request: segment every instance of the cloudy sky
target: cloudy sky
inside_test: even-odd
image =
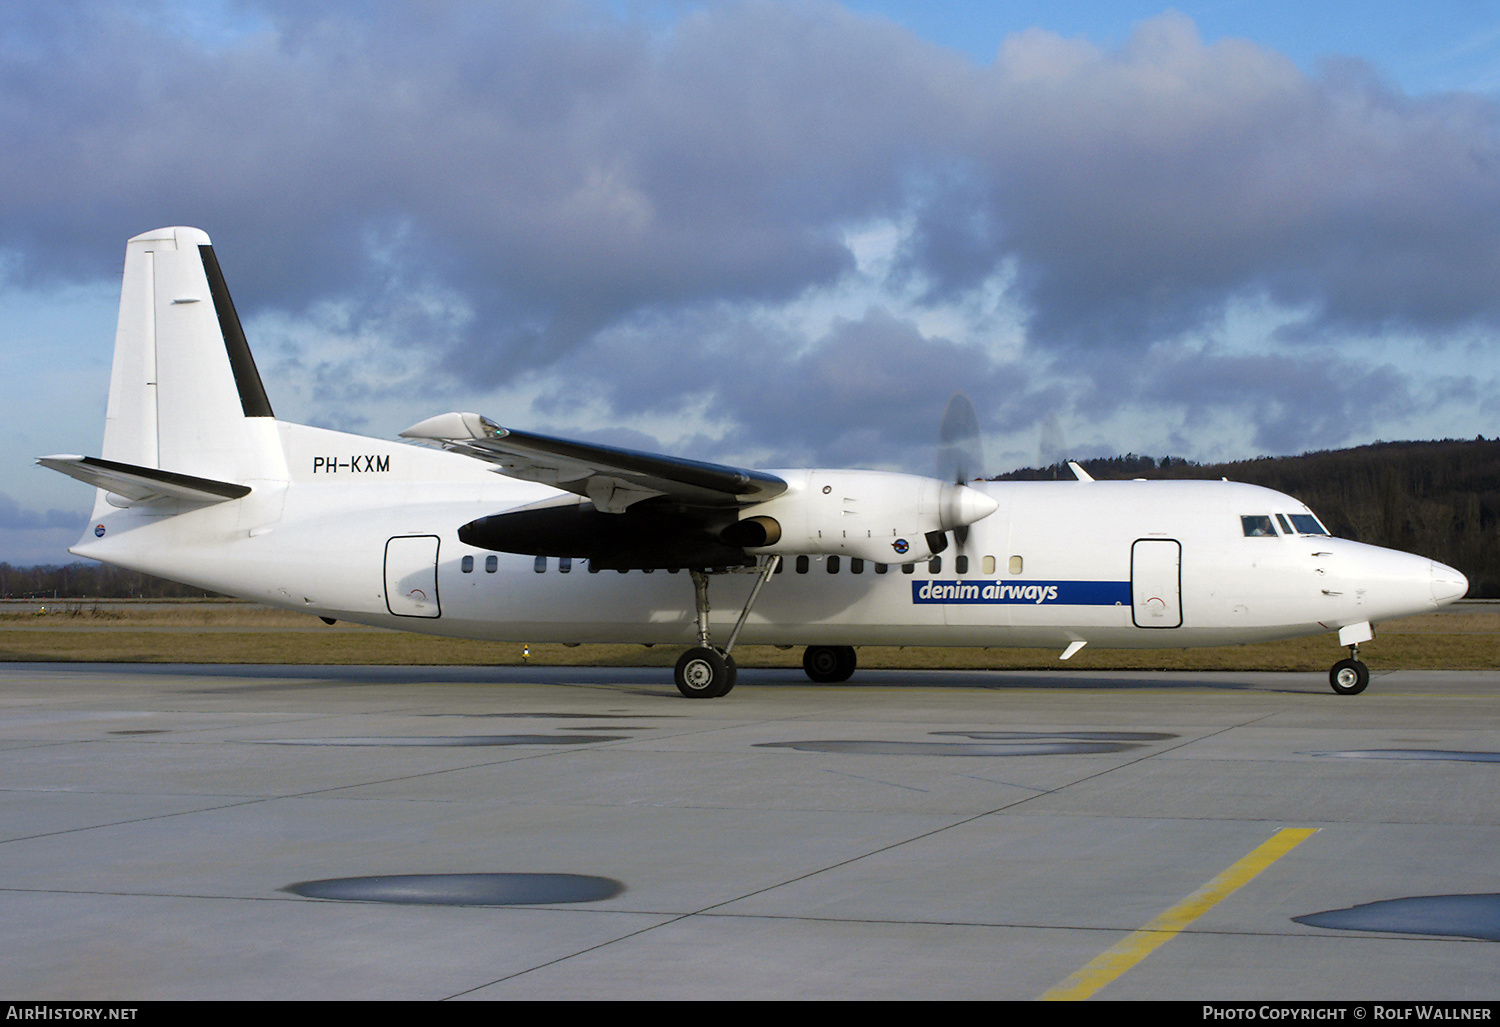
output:
[[[36,454],[99,452],[124,240],[160,225],[193,224],[211,234],[279,417],[385,437],[430,414],[470,408],[517,427],[756,466],[872,466],[931,472],[942,405],[959,388],[978,407],[990,472],[1057,458],[1135,452],[1218,460],[1412,438],[1500,434],[1500,8],[1489,0],[1147,3],[684,2],[312,3],[265,0],[21,2],[0,6],[0,292],[0,561],[65,562],[92,500],[86,487],[30,464]]]

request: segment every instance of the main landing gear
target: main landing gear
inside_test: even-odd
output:
[[[712,645],[709,627],[708,571],[690,570],[695,592],[698,645],[683,653],[675,667],[674,680],[682,695],[689,698],[715,698],[724,696],[733,689],[737,678],[737,667],[730,653],[758,595],[779,565],[780,556],[772,556],[760,569],[757,579],[724,648]],[[848,680],[856,670],[857,658],[853,646],[815,646],[806,647],[803,660],[804,671],[813,682],[836,683]]]
[[[804,653],[803,666],[807,675],[812,681],[820,683],[836,683],[848,680],[855,671],[857,663],[856,653],[852,646],[809,646]]]
[[[735,685],[737,674],[736,666],[728,651],[706,646],[700,646],[687,650],[678,660],[675,671],[675,680],[680,692],[688,698],[714,698],[727,694]]]
[[[761,590],[779,565],[780,556],[772,556],[763,566],[726,645],[722,649],[711,645],[709,623],[708,574],[700,569],[689,571],[694,584],[697,621],[698,645],[685,652],[677,662],[674,675],[676,685],[683,696],[690,698],[716,698],[727,694],[736,684],[737,670],[730,652]]]
[[[1355,695],[1364,691],[1369,684],[1369,669],[1358,657],[1358,644],[1349,644],[1350,657],[1339,661],[1331,668],[1329,678],[1331,687],[1334,692],[1341,695]]]

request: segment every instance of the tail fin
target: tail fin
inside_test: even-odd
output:
[[[273,414],[208,236],[197,228],[173,227],[145,233],[128,241],[102,455],[105,460],[215,480],[248,484],[255,480],[286,480],[286,465]]]

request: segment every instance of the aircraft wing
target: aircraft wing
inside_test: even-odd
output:
[[[501,473],[520,479],[542,483],[588,498],[601,512],[620,513],[639,500],[661,496],[694,506],[742,506],[763,501],[784,493],[788,484],[779,477],[763,472],[509,430],[478,414],[453,412],[426,419],[400,433],[403,438],[439,442],[447,449],[493,463]]]
[[[97,458],[77,455],[58,455],[38,458],[37,463],[136,502],[150,503],[176,500],[199,503],[215,503],[243,497],[252,491],[248,486]]]

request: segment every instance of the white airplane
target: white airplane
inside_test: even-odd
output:
[[[1433,560],[1332,537],[1303,503],[1269,489],[1224,481],[1094,481],[1075,465],[1076,482],[996,483],[845,469],[750,470],[507,430],[474,413],[439,414],[401,433],[423,445],[374,439],[280,421],[274,416],[207,234],[178,226],[142,234],[128,242],[102,456],[45,456],[37,462],[97,487],[92,523],[71,553],[262,603],[340,620],[447,636],[521,642],[676,644],[690,646],[676,665],[676,685],[686,697],[721,697],[735,685],[734,646],[740,642],[806,647],[803,666],[814,681],[844,681],[855,671],[857,645],[1057,646],[1065,660],[1083,647],[1162,648],[1260,642],[1334,631],[1350,654],[1329,672],[1334,692],[1356,695],[1369,683],[1357,650],[1377,621],[1432,611],[1465,595],[1465,575]],[[953,407],[951,434],[973,433],[971,408]]]

